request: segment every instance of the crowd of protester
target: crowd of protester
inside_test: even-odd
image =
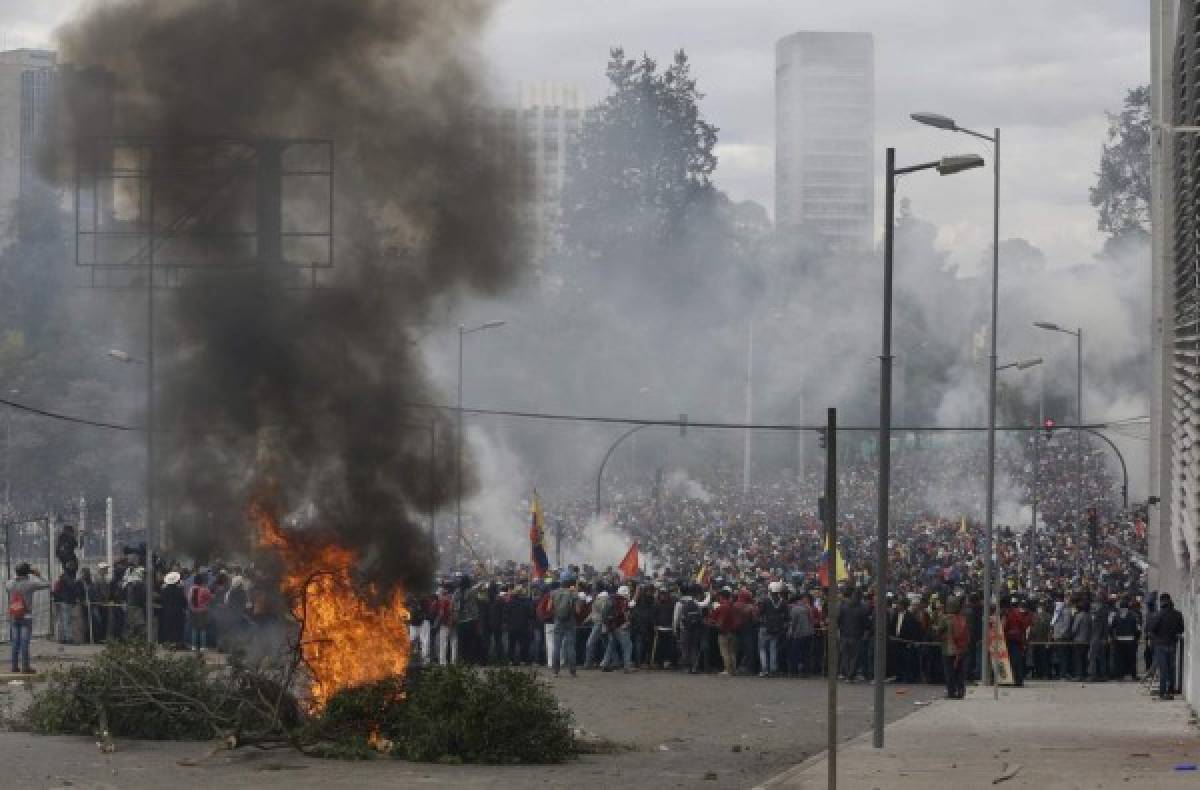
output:
[[[585,564],[547,570],[516,562],[475,566],[444,578],[435,592],[409,595],[414,648],[421,661],[522,664],[632,671],[654,667],[700,673],[806,676],[826,672],[828,577],[834,566],[815,507],[824,474],[820,471],[747,486],[731,474],[700,482],[675,475],[645,488],[616,491],[606,521],[593,519],[589,499],[564,497],[545,502],[550,520],[569,523],[564,539],[576,542],[599,523],[638,544],[643,561],[636,574]],[[1012,682],[1021,684],[1026,676],[1104,680],[1138,676],[1139,646],[1149,646],[1157,600],[1143,589],[1145,530],[1142,514],[1121,510],[1102,456],[1089,448],[1081,471],[1069,446],[1041,447],[1036,489],[1039,523],[1036,533],[1010,519],[995,528],[996,583],[995,612],[1009,653]],[[894,460],[887,596],[887,677],[905,683],[944,682],[951,697],[980,674],[983,639],[982,539],[979,453],[954,446],[903,447]],[[204,567],[159,563],[155,570],[151,597],[157,641],[177,649],[229,649],[279,613],[257,595],[253,568],[217,563]],[[875,672],[875,463],[870,457],[843,462],[838,474],[838,552],[846,570],[839,574],[838,675],[852,682]],[[50,587],[59,641],[97,641],[145,634],[147,597],[144,547],[128,548],[112,567],[78,568],[73,529],[65,527],[55,546],[61,571]],[[1029,519],[1021,504],[1033,504],[1033,457],[1028,446],[1003,458],[1009,496],[1017,501],[1012,513]],[[13,665],[18,668],[18,639],[13,638]],[[1071,516],[1093,510],[1095,521]],[[1075,496],[1082,470],[1083,496]]]
[[[744,487],[738,474],[702,481],[657,478],[651,486],[614,491],[604,526],[635,541],[646,560],[639,574],[627,577],[610,566],[570,565],[540,577],[528,563],[478,564],[445,580],[437,592],[412,603],[415,641],[425,660],[528,663],[631,671],[653,667],[726,674],[803,675],[825,672],[827,586],[819,570],[829,571],[824,531],[816,512],[824,471]],[[1123,510],[1102,452],[1087,444],[1081,467],[1072,442],[1041,443],[1036,459],[1038,529],[1027,529],[1035,498],[1033,440],[1001,457],[1010,515],[995,528],[996,582],[995,613],[1010,655],[1011,682],[1021,684],[1026,676],[1099,680],[1137,677],[1139,648],[1149,649],[1147,624],[1157,601],[1144,590],[1145,514]],[[982,635],[983,464],[975,448],[943,446],[906,447],[894,454],[887,607],[887,677],[904,682],[947,682],[948,693],[981,674]],[[839,675],[851,681],[874,673],[875,461],[869,457],[842,462],[838,477],[838,547],[846,565],[839,616]],[[566,523],[565,540],[581,542],[596,525],[590,498],[563,497],[547,501],[547,520]]]

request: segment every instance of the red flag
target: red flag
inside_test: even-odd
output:
[[[622,573],[624,577],[629,578],[637,575],[639,567],[639,560],[638,543],[634,541],[618,566],[618,570]]]

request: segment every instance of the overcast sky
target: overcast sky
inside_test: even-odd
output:
[[[703,113],[721,129],[717,182],[735,198],[756,200],[773,209],[774,105],[774,41],[797,30],[867,31],[874,35],[876,51],[876,165],[882,169],[884,147],[896,146],[900,164],[936,158],[946,152],[990,153],[981,141],[912,124],[907,113],[924,109],[950,115],[965,127],[1003,129],[1001,237],[1021,236],[1043,249],[1056,266],[1089,260],[1101,242],[1086,190],[1092,184],[1106,127],[1105,111],[1118,109],[1126,88],[1149,81],[1149,3],[1125,0],[743,0],[507,0],[495,14],[483,46],[499,89],[514,92],[518,83],[551,82],[577,86],[593,101],[605,92],[603,72],[609,46],[620,44],[631,54],[647,51],[662,62],[678,47],[687,50],[704,93]],[[915,213],[939,225],[939,243],[960,265],[975,266],[990,239],[990,172],[978,170],[946,179],[924,172],[902,180],[901,195],[911,198]],[[0,47],[51,46],[53,26],[85,4],[84,0],[0,0]]]

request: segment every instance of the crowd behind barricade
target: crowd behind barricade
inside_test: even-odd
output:
[[[126,638],[145,639],[147,622],[146,553],[144,544],[125,548],[111,566],[105,562],[81,568],[76,553],[77,541],[73,525],[65,525],[55,540],[55,556],[60,569],[55,579],[45,579],[25,562],[16,565],[14,578],[7,582],[9,631],[13,672],[30,672],[29,642],[32,635],[34,595],[44,589],[49,589],[53,627],[52,638],[62,644],[96,644]],[[151,600],[154,632],[159,643],[171,649],[214,650],[230,651],[247,643],[245,637],[278,614],[267,597],[256,594],[256,576],[253,568],[218,562],[209,567],[189,566],[156,560]]]
[[[824,480],[819,472],[744,488],[735,474],[673,487],[659,482],[643,491],[613,491],[609,523],[654,560],[635,577],[575,564],[539,578],[528,564],[479,565],[444,581],[439,591],[412,604],[417,647],[427,661],[544,663],[553,670],[674,668],[695,673],[805,676],[825,672],[827,586],[818,572],[828,554],[815,505]],[[1036,534],[1004,524],[995,529],[996,616],[1010,655],[1012,681],[1020,685],[1026,677],[1100,680],[1136,677],[1149,664],[1156,598],[1144,590],[1145,514],[1122,512],[1103,455],[1088,445],[1081,470],[1071,443],[1042,445],[1037,469],[1039,526]],[[947,683],[948,694],[958,697],[963,682],[979,679],[983,639],[982,560],[983,459],[973,447],[909,448],[894,455],[889,559],[887,676],[901,682]],[[839,550],[845,559],[837,673],[850,681],[871,678],[874,670],[875,462],[869,458],[842,464],[839,474]],[[1026,447],[1001,459],[1003,478],[1014,481],[1003,495],[1025,505],[1033,498],[1033,439]],[[566,541],[580,540],[589,522],[591,499],[565,497],[547,501],[548,520],[566,522]],[[1095,525],[1071,516],[1095,508]]]

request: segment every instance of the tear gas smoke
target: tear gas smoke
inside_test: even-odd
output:
[[[513,162],[495,154],[513,149],[481,133],[480,112],[486,102],[474,43],[492,5],[482,0],[124,0],[98,4],[57,32],[64,61],[103,68],[113,75],[116,132],[155,140],[164,159],[174,143],[215,138],[261,139],[328,138],[336,145],[335,267],[327,288],[293,288],[285,266],[253,266],[200,277],[162,297],[164,321],[161,344],[159,474],[163,517],[177,549],[201,557],[244,551],[252,540],[244,509],[253,498],[267,498],[286,517],[284,527],[317,529],[358,556],[360,577],[383,593],[399,582],[412,591],[427,588],[434,567],[433,546],[413,515],[453,499],[453,434],[448,424],[439,425],[436,460],[429,460],[429,423],[447,418],[402,407],[404,403],[435,401],[411,331],[460,293],[495,294],[519,278],[523,258],[514,231]],[[155,189],[156,216],[186,216],[195,188],[173,190],[168,186]],[[64,107],[65,140],[89,134],[78,107]],[[315,213],[302,196],[290,210],[302,218]]]

